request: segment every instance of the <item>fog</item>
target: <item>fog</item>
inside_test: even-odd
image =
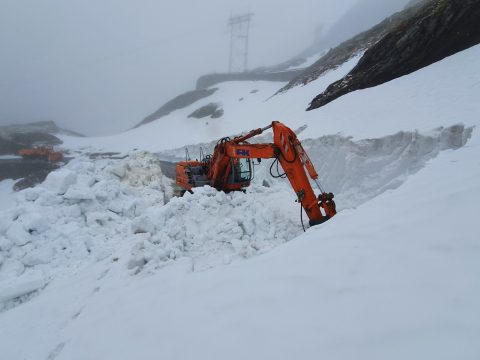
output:
[[[357,19],[357,28],[349,29],[346,33],[372,25],[386,14],[402,7],[408,0],[300,0],[289,2],[262,0],[242,2],[227,0],[180,1],[158,0],[98,0],[0,0],[0,125],[45,120],[53,120],[63,127],[89,135],[104,135],[122,131],[133,126],[172,97],[194,88],[197,77],[210,72],[223,72],[228,70],[229,38],[227,23],[230,14],[254,13],[250,33],[250,47],[249,68],[277,64],[301,52],[311,45],[319,35],[315,31],[321,24],[325,34],[354,10],[359,8],[365,13]],[[367,5],[359,7],[358,2],[373,5],[376,11],[369,11]]]

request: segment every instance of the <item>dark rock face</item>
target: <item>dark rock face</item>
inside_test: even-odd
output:
[[[220,108],[216,110],[211,116],[212,119],[221,118],[224,114],[224,110],[221,108]]]
[[[156,111],[148,116],[133,128],[136,128],[140,126],[151,122],[169,114],[174,111],[180,109],[184,108],[190,105],[199,100],[207,97],[211,95],[219,89],[213,88],[211,89],[203,89],[190,91],[182,94],[169,101],[166,103]]]
[[[305,85],[315,80],[321,76],[326,72],[337,68],[348,60],[364,51],[377,42],[390,31],[407,19],[413,17],[419,8],[414,6],[409,6],[406,9],[391,16],[372,28],[353,37],[330,50],[317,61],[294,78],[285,86],[277,92],[277,94],[288,90],[296,86]]]
[[[422,68],[453,54],[480,43],[480,0],[432,0],[419,3],[423,6],[416,7],[415,15],[403,21],[392,29],[366,52],[355,68],[342,79],[332,84],[321,94],[314,98],[307,110],[311,110],[325,105],[341,96],[353,91],[379,85]]]
[[[224,115],[224,110],[218,106],[220,105],[215,103],[214,103],[210,103],[206,105],[201,107],[193,112],[187,117],[192,118],[196,118],[198,119],[210,116],[212,118],[219,118]]]

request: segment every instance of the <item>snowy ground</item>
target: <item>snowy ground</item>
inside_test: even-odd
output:
[[[0,182],[0,211],[10,208],[15,205],[15,198],[13,188],[15,181],[11,179],[6,179],[1,181]]]
[[[131,252],[127,267],[133,273],[145,270],[154,271],[180,258],[188,258],[194,269],[198,271],[264,252],[295,237],[302,231],[298,221],[298,208],[292,204],[292,196],[286,188],[272,189],[260,186],[250,188],[248,194],[239,193],[225,194],[210,188],[201,189],[182,198],[172,198],[171,181],[162,175],[158,159],[150,153],[135,152],[123,160],[101,159],[93,161],[86,157],[78,157],[60,170],[50,173],[42,185],[19,192],[16,197],[16,204],[1,213],[0,232],[0,309],[8,309],[29,299],[59,275],[68,276],[96,262],[114,257],[120,248]],[[223,219],[218,219],[218,213],[223,213]]]
[[[201,103],[173,114],[166,120],[184,130],[181,137],[163,119],[125,134],[103,139],[67,139],[67,146],[83,150],[99,148],[127,151],[140,145],[165,157],[181,156],[180,146],[210,141],[257,127],[273,119],[282,120],[293,128],[308,125],[300,134],[325,183],[337,193],[339,206],[344,210],[326,224],[302,232],[291,190],[284,182],[269,180],[269,187],[262,186],[268,167],[258,168],[256,181],[247,194],[222,194],[208,188],[164,204],[170,198],[168,180],[162,176],[157,160],[148,153],[133,152],[124,160],[98,159],[93,161],[81,155],[59,171],[50,174],[43,186],[18,193],[18,204],[1,213],[0,232],[1,269],[0,298],[4,311],[0,313],[0,347],[6,359],[266,359],[353,359],[478,359],[480,355],[480,244],[476,219],[480,209],[480,138],[478,134],[480,83],[479,45],[418,72],[375,88],[352,93],[315,112],[303,113],[305,100],[355,65],[352,61],[320,80],[264,102],[263,95],[275,92],[271,83],[225,83],[216,94],[224,103],[227,117],[220,121],[183,118]],[[261,91],[250,95],[253,85]]]
[[[132,272],[128,269],[132,253],[126,249],[74,276],[58,280],[45,288],[40,296],[1,315],[0,340],[5,358],[15,359],[135,359],[181,359],[198,358],[221,359],[267,358],[286,359],[317,359],[319,355],[333,359],[367,358],[372,359],[477,359],[479,354],[480,316],[479,243],[475,228],[480,192],[479,136],[463,149],[443,153],[395,191],[389,191],[354,210],[344,211],[324,226],[310,229],[307,233],[265,255],[196,273],[190,259],[185,258],[159,271]]]

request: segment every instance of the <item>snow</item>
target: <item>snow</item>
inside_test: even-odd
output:
[[[74,184],[76,181],[76,175],[73,171],[66,169],[60,169],[59,171],[51,172],[47,177],[43,183],[42,187],[56,194],[61,195],[65,194],[70,185]]]
[[[68,276],[96,262],[116,256],[117,249],[127,249],[130,253],[127,268],[133,271],[154,271],[179,259],[188,257],[196,270],[202,270],[267,251],[297,236],[302,231],[298,223],[298,209],[291,200],[293,194],[287,188],[273,189],[261,187],[250,189],[248,196],[242,193],[223,194],[211,188],[198,189],[195,194],[169,200],[172,196],[171,180],[163,177],[157,157],[145,152],[133,152],[123,160],[105,159],[92,160],[85,157],[76,158],[63,168],[50,173],[44,182],[37,187],[19,192],[17,198],[18,206],[2,213],[4,222],[0,223],[0,247],[3,265],[0,269],[0,279],[12,284],[18,279],[19,289],[8,285],[7,290],[0,288],[0,293],[22,294],[31,287],[22,285],[24,276],[29,277],[32,273],[43,276],[42,281],[45,285],[59,276]],[[7,309],[22,302],[21,297],[4,296],[0,306]],[[216,215],[221,212],[225,218],[219,222]]]
[[[30,294],[40,289],[46,285],[45,281],[41,273],[37,272],[37,273],[28,273],[28,276],[23,275],[15,279],[15,281],[9,280],[0,282],[0,289],[2,289],[0,296],[0,302],[6,302],[13,299],[18,298],[27,294]]]
[[[243,258],[267,251],[297,236],[302,230],[298,222],[298,209],[292,201],[292,194],[285,190],[277,190],[261,187],[255,187],[249,190],[248,194],[238,193],[225,194],[207,186],[181,198],[172,199],[165,207],[148,209],[140,226],[145,228],[143,232],[150,232],[152,236],[149,242],[143,241],[134,252],[146,258],[149,268],[161,265],[167,260],[186,256],[192,260],[192,265],[196,271],[227,263],[237,258]],[[147,231],[154,227],[157,231]]]
[[[0,223],[0,248],[3,264],[0,270],[0,280],[12,282],[17,277],[28,276],[32,273],[43,274],[43,282],[48,282],[56,276],[86,265],[90,262],[103,259],[111,254],[116,243],[131,235],[129,222],[151,205],[162,206],[171,193],[169,181],[163,177],[157,160],[147,153],[137,152],[121,162],[103,159],[93,162],[86,158],[77,158],[63,168],[49,174],[44,183],[36,187],[19,192],[17,196],[18,205],[1,213],[2,219]],[[112,165],[125,167],[123,180],[111,173]],[[130,174],[137,168],[142,168],[138,173]]]
[[[164,119],[117,136],[99,139],[66,139],[67,145],[80,151],[68,165],[50,174],[43,185],[17,193],[15,205],[0,212],[0,347],[6,359],[246,359],[321,359],[477,359],[480,355],[480,277],[480,244],[476,220],[480,205],[480,136],[477,132],[480,88],[479,45],[417,72],[378,87],[352,93],[316,111],[304,113],[305,101],[356,64],[354,60],[308,85],[265,101],[277,84],[261,83],[222,83],[214,101],[222,101],[226,114],[223,119],[187,119],[185,115],[202,105],[201,101]],[[183,197],[171,199],[170,181],[162,175],[157,158],[148,152],[130,150],[134,147],[158,152],[163,158],[180,158],[182,145],[205,143],[262,125],[275,118],[295,128],[308,124],[298,132],[325,185],[336,192],[340,213],[328,223],[302,231],[298,221],[299,209],[288,183],[267,178],[268,162],[256,168],[256,179],[246,193],[225,194],[205,187]],[[83,153],[99,148],[125,151],[125,159],[90,158]]]
[[[480,165],[477,145],[442,153],[436,160],[409,179],[397,190],[387,192],[354,210],[345,211],[324,226],[309,229],[306,234],[264,255],[197,273],[186,260],[160,271],[127,275],[125,259],[105,262],[71,278],[58,281],[45,289],[41,296],[3,314],[0,341],[7,337],[15,343],[3,347],[7,358],[46,358],[60,346],[59,359],[99,358],[106,359],[202,358],[223,359],[265,358],[288,359],[295,357],[317,359],[319,355],[335,359],[365,358],[376,359],[432,358],[439,359],[477,359],[480,349],[478,338],[480,283],[478,278],[480,245],[474,231],[476,214],[457,209],[478,209]],[[446,194],[445,189],[455,189],[454,193]],[[27,328],[20,319],[29,319]],[[12,338],[9,333],[23,335]]]
[[[15,200],[13,188],[15,181],[11,179],[6,179],[1,181],[0,182],[0,211],[5,210],[15,205]]]

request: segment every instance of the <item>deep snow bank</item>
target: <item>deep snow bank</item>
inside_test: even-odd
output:
[[[166,203],[172,192],[170,182],[162,175],[158,159],[149,153],[133,153],[124,160],[100,159],[94,160],[83,158],[73,161],[63,169],[51,173],[41,186],[20,192],[17,207],[4,212],[0,226],[0,290],[3,294],[0,300],[7,307],[28,298],[23,296],[43,286],[59,273],[59,269],[73,269],[111,257],[123,247],[131,250],[125,266],[134,274],[145,270],[153,272],[181,258],[188,260],[195,271],[230,262],[235,259],[261,253],[300,235],[299,208],[294,202],[295,197],[287,181],[270,178],[268,160],[255,168],[255,179],[247,194],[239,193],[224,194],[208,187]],[[457,125],[445,128],[438,128],[427,133],[403,132],[381,138],[357,141],[338,135],[325,136],[317,139],[305,139],[303,143],[321,177],[321,181],[326,189],[335,193],[339,210],[355,207],[390,189],[397,188],[443,150],[457,149],[465,145],[473,129]],[[184,148],[159,153],[159,156],[171,160],[181,158]],[[269,142],[271,135],[267,134],[256,140]],[[205,150],[213,147],[215,143],[203,144]]]
[[[17,205],[1,213],[0,222],[0,303],[4,303],[41,287],[52,278],[84,265],[89,262],[101,260],[109,256],[122,241],[131,234],[134,220],[150,206],[161,206],[172,193],[170,181],[162,176],[158,160],[147,153],[136,153],[121,161],[109,160],[94,161],[83,157],[72,161],[62,169],[50,173],[44,183],[34,188],[23,190],[17,194]]]
[[[379,195],[387,190],[396,189],[421,169],[426,166],[429,161],[439,155],[441,151],[458,149],[466,145],[472,134],[473,128],[462,125],[456,125],[445,128],[441,127],[427,132],[405,131],[379,138],[355,141],[351,138],[338,135],[325,136],[318,139],[307,139],[303,142],[317,170],[326,189],[335,193],[340,209],[355,207]]]
[[[185,256],[192,259],[192,270],[201,270],[220,264],[227,264],[237,257],[247,257],[266,251],[299,235],[302,229],[299,223],[298,205],[293,202],[293,192],[275,190],[260,186],[254,186],[245,194],[238,192],[226,194],[207,186],[195,190],[194,194],[187,193],[181,198],[174,198],[163,207],[149,207],[137,225],[149,233],[135,245],[130,267],[144,267],[153,270],[171,260]]]
[[[440,127],[427,132],[411,131],[403,131],[383,137],[372,139],[355,140],[338,134],[302,140],[302,144],[315,166],[324,188],[335,193],[339,209],[351,208],[359,205],[390,189],[395,189],[405,182],[407,178],[425,166],[428,161],[437,156],[441,151],[462,148],[471,137],[473,128],[460,124],[447,127]],[[175,149],[159,152],[158,156],[162,159],[170,161],[179,161],[184,159],[186,149],[193,158],[200,153],[211,153],[216,143],[214,142],[191,145]],[[254,165],[255,173],[253,183],[259,185],[265,184],[287,191],[291,190],[288,180],[272,178],[269,171],[271,160],[265,160],[260,166]],[[271,133],[253,138],[254,142],[272,142]],[[308,125],[294,130],[301,137],[304,131],[308,129]]]
[[[58,279],[50,284],[40,296],[25,304],[0,315],[0,346],[6,359],[160,359],[314,359],[325,358],[338,360],[363,359],[403,359],[474,360],[479,358],[480,290],[480,244],[477,234],[477,227],[480,199],[480,139],[475,133],[472,142],[457,151],[445,151],[394,191],[388,191],[355,209],[344,211],[331,221],[264,255],[201,272],[192,272],[191,262],[178,261],[173,265],[153,273],[141,272],[134,276],[127,275],[122,259],[130,257],[130,249],[125,249],[117,262],[99,263],[68,279]]]
[[[195,194],[173,199],[167,204],[173,192],[170,180],[162,175],[158,159],[148,152],[131,153],[125,160],[77,158],[61,169],[52,172],[40,186],[18,192],[17,205],[1,213],[0,228],[0,307],[7,308],[30,298],[29,294],[44,287],[48,282],[61,274],[67,276],[88,264],[116,257],[115,253],[130,252],[127,260],[122,254],[126,272],[137,273],[143,270],[153,271],[181,258],[189,259],[193,270],[202,270],[216,265],[229,263],[237,257],[248,257],[290,240],[302,232],[298,219],[298,211],[288,190],[281,191],[260,187],[250,189],[248,194],[238,193],[226,194],[208,187],[196,190]]]

